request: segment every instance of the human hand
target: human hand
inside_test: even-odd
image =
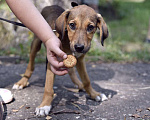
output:
[[[60,48],[61,44],[61,43],[59,39],[55,36],[53,36],[53,37],[45,42],[45,44],[47,51],[47,58],[51,65],[51,69],[54,74],[59,75],[64,75],[68,73],[67,68],[65,68],[63,63],[62,60],[67,58],[66,52],[65,54]]]
[[[61,51],[60,47],[61,43],[60,41],[52,31],[51,27],[49,25],[37,9],[34,5],[31,0],[21,0],[17,1],[13,0],[6,0],[7,3],[13,12],[21,22],[35,34],[37,35],[40,40],[42,40],[43,44],[44,42],[47,49],[47,56],[49,63],[50,61],[51,67],[52,72],[58,75],[63,75],[67,73],[68,73],[66,69],[62,69],[63,67],[63,62],[59,62],[57,58],[58,57],[64,59],[68,56],[62,51]],[[31,11],[32,9],[32,13]]]

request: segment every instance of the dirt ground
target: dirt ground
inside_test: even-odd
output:
[[[6,64],[0,64],[0,87],[10,89],[14,95],[14,99],[11,103],[4,105],[5,109],[4,116],[4,120],[44,120],[49,118],[51,120],[150,120],[150,64],[139,63],[127,64],[121,64],[113,63],[107,64],[91,63],[87,63],[87,69],[93,88],[100,92],[105,93],[109,97],[108,101],[101,102],[97,102],[90,99],[88,95],[84,92],[78,92],[75,88],[68,75],[62,76],[56,76],[54,87],[55,92],[56,96],[52,104],[53,108],[48,117],[36,117],[34,112],[36,107],[41,103],[44,90],[45,72],[45,64],[39,64],[35,65],[35,70],[32,76],[29,81],[30,85],[22,90],[13,90],[11,89],[14,83],[18,81],[22,77],[19,75],[24,73],[27,66],[27,64],[13,64],[10,63]]]

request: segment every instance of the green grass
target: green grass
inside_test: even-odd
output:
[[[103,61],[110,62],[138,62],[136,61],[149,62],[150,60],[150,44],[144,42],[145,38],[146,39],[148,28],[150,15],[150,11],[149,7],[150,5],[150,1],[148,0],[145,2],[141,3],[121,2],[118,3],[117,12],[119,15],[121,19],[111,20],[107,20],[107,17],[105,18],[109,27],[110,36],[109,37],[106,41],[105,39],[105,49],[106,50],[102,51],[99,49],[91,49],[89,53],[87,54],[90,56],[94,55],[95,56],[101,56],[101,58]]]

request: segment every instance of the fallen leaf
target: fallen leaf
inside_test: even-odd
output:
[[[138,112],[142,112],[142,109],[137,109],[136,111]]]
[[[53,118],[51,116],[47,116],[46,119],[47,120],[49,120]]]
[[[61,106],[65,106],[65,103],[60,103],[57,105]]]
[[[142,117],[137,114],[135,114],[130,117],[138,118],[140,118]]]
[[[22,105],[17,109],[13,109],[12,112],[17,112],[26,105]]]
[[[146,115],[142,116],[143,119],[150,117],[148,114],[144,114]]]
[[[18,108],[20,109],[24,107],[26,105],[22,105]]]
[[[18,112],[20,110],[12,110],[12,112]]]
[[[20,74],[21,77],[24,77],[24,74]]]
[[[64,85],[63,88],[69,91],[77,93],[79,92],[79,89],[71,88],[66,88]]]
[[[53,112],[51,112],[51,116],[53,113],[54,115],[67,113],[70,114],[68,113],[73,114],[71,113],[76,114],[82,114],[78,111],[73,111],[69,109],[63,110],[65,109],[59,111]]]
[[[146,109],[150,111],[150,107],[148,108]]]
[[[80,110],[84,111],[84,110],[80,108],[77,104],[73,103],[70,103],[79,109]]]
[[[26,107],[26,109],[30,109],[30,107]]]

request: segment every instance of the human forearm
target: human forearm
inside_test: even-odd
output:
[[[18,18],[21,22],[37,35],[43,42],[45,42],[49,39],[53,38],[55,36],[48,24],[44,19],[43,17],[36,8],[30,0],[6,0],[7,3],[13,12]]]
[[[63,68],[63,62],[59,62],[57,58],[59,57],[63,59],[67,58],[67,55],[60,49],[61,43],[60,41],[53,32],[51,28],[43,17],[34,5],[30,0],[6,0],[7,3],[11,9],[21,22],[40,38],[45,44],[47,51],[47,56],[49,63],[50,61],[51,67],[52,72],[53,72],[58,75],[63,75],[69,72],[66,71],[68,70],[63,69],[63,70],[59,68]]]

